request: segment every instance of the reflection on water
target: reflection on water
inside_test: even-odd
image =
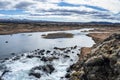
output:
[[[12,53],[22,53],[32,51],[36,49],[50,49],[54,47],[69,47],[77,45],[78,46],[83,47],[87,47],[92,46],[94,42],[91,37],[86,36],[85,34],[86,34],[85,32],[81,32],[81,31],[88,30],[90,29],[79,29],[81,30],[77,30],[63,31],[58,31],[46,32],[42,32],[26,33],[22,33],[10,35],[0,35],[0,58],[3,57],[5,57],[11,54]],[[45,39],[41,37],[41,35],[49,33],[53,33],[56,32],[66,32],[73,33],[74,35],[74,37],[72,38],[66,38],[50,39]]]

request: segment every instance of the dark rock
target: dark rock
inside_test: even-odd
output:
[[[34,51],[37,52],[37,50]]]
[[[52,51],[47,50],[46,53],[50,53]]]
[[[62,48],[54,47],[54,49],[63,51],[64,50],[67,48]]]
[[[106,64],[109,64],[110,61],[108,60],[110,59],[104,58],[101,56],[97,56],[99,57],[93,57],[87,60],[85,63],[86,66],[102,66]]]
[[[65,78],[70,78],[70,74],[68,72],[65,76]]]
[[[4,60],[9,60],[9,58],[5,58]]]
[[[54,47],[54,49],[59,49],[56,47]]]
[[[5,43],[8,43],[8,41],[5,41]]]
[[[31,72],[30,74],[29,72],[29,76],[33,76],[37,78],[40,78],[41,76],[41,74],[39,73],[35,73]]]
[[[40,78],[41,76],[41,74],[35,71],[37,70],[41,70],[43,68],[40,66],[35,66],[37,67],[33,67],[30,71],[29,76],[33,76],[37,78]]]
[[[73,61],[73,59],[70,59],[70,61]]]
[[[41,58],[41,56],[40,56],[36,56],[34,57]]]
[[[15,60],[13,61],[18,60],[20,59],[20,56],[17,56],[15,57],[11,60]]]
[[[42,53],[45,52],[44,48],[43,50],[39,51]]]
[[[44,53],[41,53],[41,55],[44,55]]]
[[[68,50],[64,51],[64,53],[67,53],[71,51],[72,50]]]
[[[42,68],[44,72],[51,74],[55,69],[52,65],[49,64],[42,67]]]
[[[7,70],[4,70],[2,74],[0,75],[0,79],[4,80],[1,78],[7,73],[11,71]]]
[[[70,56],[68,55],[64,55],[64,58],[70,58]]]
[[[21,54],[21,56],[24,56],[24,54]]]
[[[74,49],[78,48],[77,47],[77,45],[72,48]]]
[[[26,57],[29,58],[33,58],[35,56],[31,55],[27,55]]]
[[[59,59],[60,58],[54,57],[50,57],[49,56],[48,61],[51,61]]]
[[[41,61],[47,62],[48,60],[49,62],[48,57],[44,57],[44,55],[41,59]]]
[[[15,53],[11,53],[11,55],[15,55]]]

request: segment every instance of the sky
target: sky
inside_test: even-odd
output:
[[[40,20],[54,21],[71,22],[83,22],[100,21],[115,22],[119,22],[120,24],[120,0],[0,0],[0,19],[23,19]]]

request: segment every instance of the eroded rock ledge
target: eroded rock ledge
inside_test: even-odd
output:
[[[92,49],[91,54],[89,54],[85,57],[86,56],[82,57],[81,58],[82,54],[80,56],[80,60],[75,64],[70,67],[71,72],[70,73],[70,78],[68,79],[73,80],[120,80],[120,34],[114,34],[112,35],[106,39],[99,45],[96,48]]]

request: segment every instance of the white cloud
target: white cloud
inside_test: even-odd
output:
[[[89,5],[96,6],[106,9],[114,13],[116,13],[120,12],[120,6],[119,8],[120,4],[120,0],[65,0],[63,1],[68,3],[75,4],[85,4]]]
[[[90,21],[94,20],[94,21],[98,20],[105,21],[103,20],[107,21],[105,20],[111,21],[115,21],[119,22],[120,20],[120,9],[119,4],[120,6],[120,0],[0,0],[0,4],[1,4],[4,6],[0,6],[0,10],[8,10],[23,9],[23,11],[27,14],[14,15],[10,15],[0,14],[0,17],[4,16],[9,17],[22,18],[37,19],[52,20],[75,21],[82,21],[82,22],[86,21]],[[79,5],[81,6],[58,6],[58,2],[59,3],[61,2],[65,2],[70,4]],[[102,11],[97,8],[101,8],[102,9],[106,9],[106,11]],[[93,6],[94,8],[90,7],[89,6]],[[5,5],[8,3],[9,3],[9,5]],[[95,10],[95,7],[98,7],[96,8]],[[89,5],[87,6],[84,5]],[[36,14],[38,15],[33,15]]]

